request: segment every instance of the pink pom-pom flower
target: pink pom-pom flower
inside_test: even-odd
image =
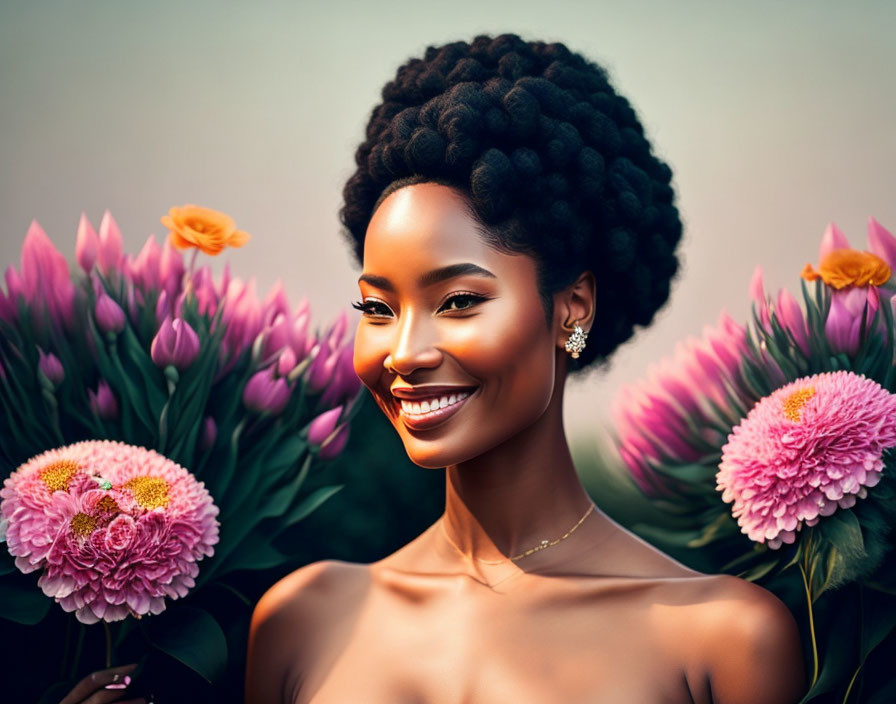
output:
[[[879,482],[884,466],[883,451],[896,446],[896,396],[862,375],[844,371],[817,374],[791,382],[759,401],[728,437],[716,479],[724,501],[733,504],[732,513],[745,533],[753,540],[777,549],[784,543],[793,543],[802,525],[814,526],[821,516],[829,516],[839,508],[849,508]]]
[[[207,490],[187,470],[154,451],[109,440],[90,440],[51,450],[28,460],[7,478],[1,491],[0,513],[7,524],[7,546],[21,572],[43,571],[38,583],[46,595],[55,598],[66,611],[74,611],[80,622],[117,621],[129,615],[159,614],[165,609],[165,598],[183,597],[195,584],[199,560],[212,555],[219,538],[218,510]]]

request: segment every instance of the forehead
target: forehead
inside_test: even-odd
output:
[[[436,263],[450,263],[454,261],[470,261],[484,266],[497,264],[499,258],[508,256],[487,245],[477,229],[477,223],[471,215],[462,196],[452,188],[439,184],[421,183],[400,188],[384,199],[371,218],[365,237],[363,258],[365,272],[397,271],[430,267]]]

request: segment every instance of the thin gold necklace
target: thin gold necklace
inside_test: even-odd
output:
[[[494,561],[476,557],[472,558],[487,564],[501,564],[509,561],[516,561],[536,552],[555,545],[569,537],[583,522],[595,507],[593,501],[585,513],[571,529],[561,537],[552,541],[545,539],[541,541],[538,545],[518,555],[500,560]],[[445,528],[444,516],[440,522],[443,534],[450,545],[464,557],[468,557],[450,538]]]

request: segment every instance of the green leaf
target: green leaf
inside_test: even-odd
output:
[[[343,488],[344,485],[332,485],[318,488],[307,497],[297,506],[293,509],[282,519],[279,527],[275,535],[279,534],[286,528],[294,524],[308,516],[331,496]]]
[[[194,607],[182,605],[171,609],[171,613],[165,614],[165,619],[155,616],[148,618],[147,633],[150,641],[154,646],[188,666],[209,682],[213,683],[221,677],[227,665],[228,653],[226,637],[219,624],[208,612]]]
[[[52,599],[44,595],[40,589],[30,585],[17,586],[0,580],[0,617],[25,625],[33,625],[42,621],[47,614],[52,603]]]

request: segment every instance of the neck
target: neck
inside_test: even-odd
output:
[[[442,524],[450,540],[461,553],[473,560],[486,561],[506,560],[539,545],[544,540],[553,541],[567,533],[582,518],[592,503],[577,474],[566,439],[562,419],[562,385],[560,385],[548,408],[536,423],[484,454],[446,468],[446,505]],[[534,554],[558,552],[561,543]],[[520,568],[533,557],[520,558]]]

